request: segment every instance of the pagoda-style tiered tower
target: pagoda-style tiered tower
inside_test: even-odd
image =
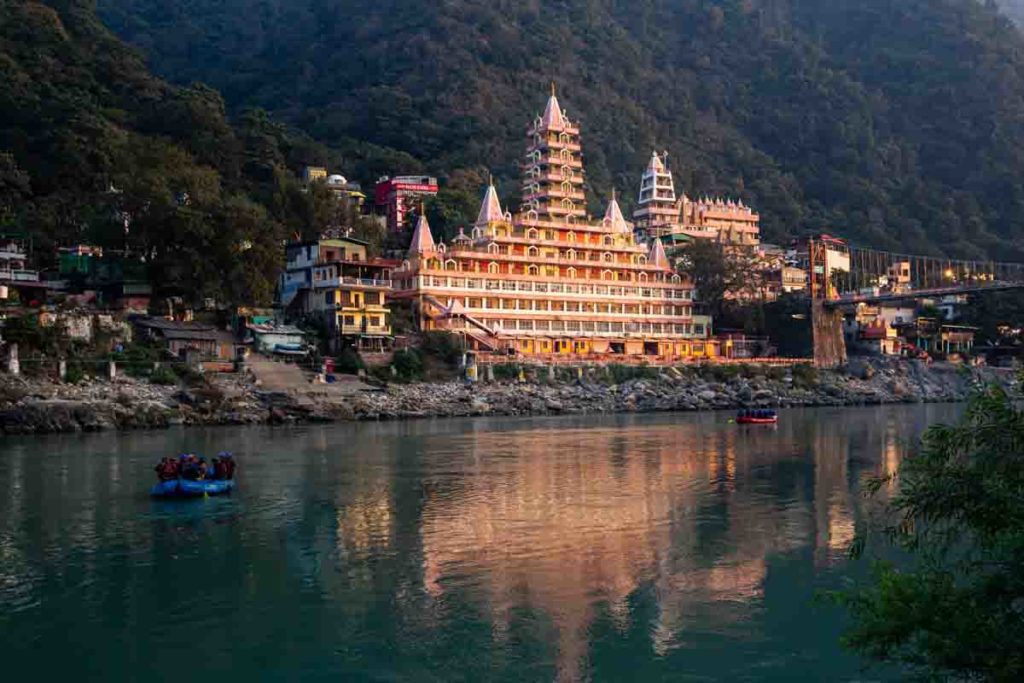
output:
[[[586,218],[583,165],[578,125],[571,122],[562,110],[553,87],[543,114],[535,118],[527,133],[528,141],[524,164],[521,210],[527,217],[543,220],[575,222]]]
[[[672,231],[672,226],[678,225],[680,209],[677,201],[672,174],[665,162],[667,155],[661,156],[653,151],[651,159],[643,174],[637,207],[633,215],[637,229],[642,230],[651,237],[659,237]]]
[[[694,287],[674,271],[659,241],[649,250],[638,242],[613,193],[602,220],[590,222],[586,216],[578,125],[568,121],[553,91],[543,114],[530,127],[519,215],[503,212],[493,181],[489,184],[471,234],[461,231],[450,245],[434,242],[425,219],[419,221],[406,263],[394,276],[399,296],[415,300],[422,329],[445,329],[465,335],[468,344],[480,351],[566,358],[670,360],[691,357],[707,358],[716,354],[709,318],[695,310]]]

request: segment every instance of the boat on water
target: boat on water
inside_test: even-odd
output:
[[[212,466],[207,464],[205,460],[193,454],[182,454],[175,458],[164,458],[154,468],[160,481],[151,488],[151,495],[155,497],[201,497],[231,493],[234,487],[235,462],[230,452],[222,451],[212,462]]]
[[[155,497],[199,497],[211,495],[223,495],[231,492],[234,487],[234,480],[215,479],[207,480],[190,480],[178,478],[159,482],[152,487],[151,495]]]
[[[778,423],[778,415],[775,410],[765,409],[747,409],[739,411],[735,420],[737,424],[766,425],[773,425]]]

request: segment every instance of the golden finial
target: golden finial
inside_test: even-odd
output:
[[[551,95],[552,97],[556,96],[556,85],[554,80],[552,80],[550,84]]]
[[[490,171],[488,174],[489,180],[489,186],[493,186],[494,184],[493,179],[493,175]]]

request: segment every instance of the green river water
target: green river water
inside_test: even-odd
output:
[[[929,422],[955,418],[957,405],[783,411],[778,428],[738,427],[723,414],[464,420],[277,428],[230,428],[6,439],[0,441],[0,658],[8,681],[868,681],[888,678],[838,647],[844,616],[814,596],[865,574],[861,565],[846,560],[847,543],[875,505],[859,493],[863,477],[893,471]],[[208,454],[233,449],[239,461],[238,489],[231,497],[178,502],[149,499],[156,459],[187,449]]]

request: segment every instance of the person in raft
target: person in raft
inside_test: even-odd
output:
[[[231,453],[227,452],[220,452],[218,458],[213,458],[209,466],[204,459],[192,454],[181,454],[177,459],[171,458],[162,458],[159,464],[154,468],[160,481],[167,481],[179,478],[194,481],[200,481],[208,479],[232,479],[236,468],[236,464]]]

